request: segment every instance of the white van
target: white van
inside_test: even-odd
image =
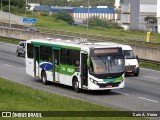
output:
[[[131,74],[130,73],[134,74],[134,76],[138,76],[139,74],[140,69],[138,60],[138,56],[135,56],[131,47],[132,46],[126,45],[121,45],[120,43],[120,47],[121,46],[124,53],[125,59],[125,71],[126,75],[127,73]]]
[[[98,42],[93,44],[109,45],[115,45],[115,44],[120,47],[121,47],[124,53],[125,61],[125,73],[128,74],[133,74],[134,76],[138,76],[139,74],[140,69],[138,60],[138,56],[135,56],[131,47],[132,46],[120,44],[109,42]]]

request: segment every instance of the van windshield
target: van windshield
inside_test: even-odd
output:
[[[135,58],[134,54],[132,50],[123,50],[125,58],[126,59],[135,59]]]

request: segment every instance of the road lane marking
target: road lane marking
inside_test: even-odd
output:
[[[17,68],[17,67],[9,64],[3,64],[6,66],[12,67],[16,67]],[[20,69],[24,69],[23,70],[26,68],[18,67]]]
[[[141,75],[141,76],[149,78],[156,79],[156,80],[160,78],[158,78],[149,76]]]
[[[4,64],[4,65],[12,67],[16,67],[15,66],[8,64]]]
[[[122,92],[121,92],[114,90],[114,92],[115,92],[126,95],[130,95],[130,94]]]
[[[19,69],[23,69],[24,70],[26,68],[18,67]]]
[[[149,99],[142,97],[138,97],[138,98],[149,101],[157,103],[158,103],[160,102],[150,99]]]

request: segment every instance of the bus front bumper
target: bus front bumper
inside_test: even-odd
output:
[[[98,83],[96,84],[92,82],[89,83],[88,90],[106,90],[117,89],[121,89],[125,87],[125,80],[124,80],[120,83],[108,83],[110,84],[104,83],[102,84],[101,82],[100,84]]]

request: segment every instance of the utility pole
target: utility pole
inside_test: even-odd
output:
[[[26,0],[25,3],[25,17],[26,19],[26,14],[27,10],[26,12],[27,8],[27,5],[28,1]]]
[[[89,10],[90,0],[88,0],[88,6],[87,19],[87,38],[88,40],[88,35],[89,23]]]
[[[9,1],[9,30],[11,28],[11,24],[10,13],[10,0]]]
[[[157,27],[157,32],[160,33],[160,7],[159,8],[158,6],[160,6],[160,1],[160,0],[157,0]]]

